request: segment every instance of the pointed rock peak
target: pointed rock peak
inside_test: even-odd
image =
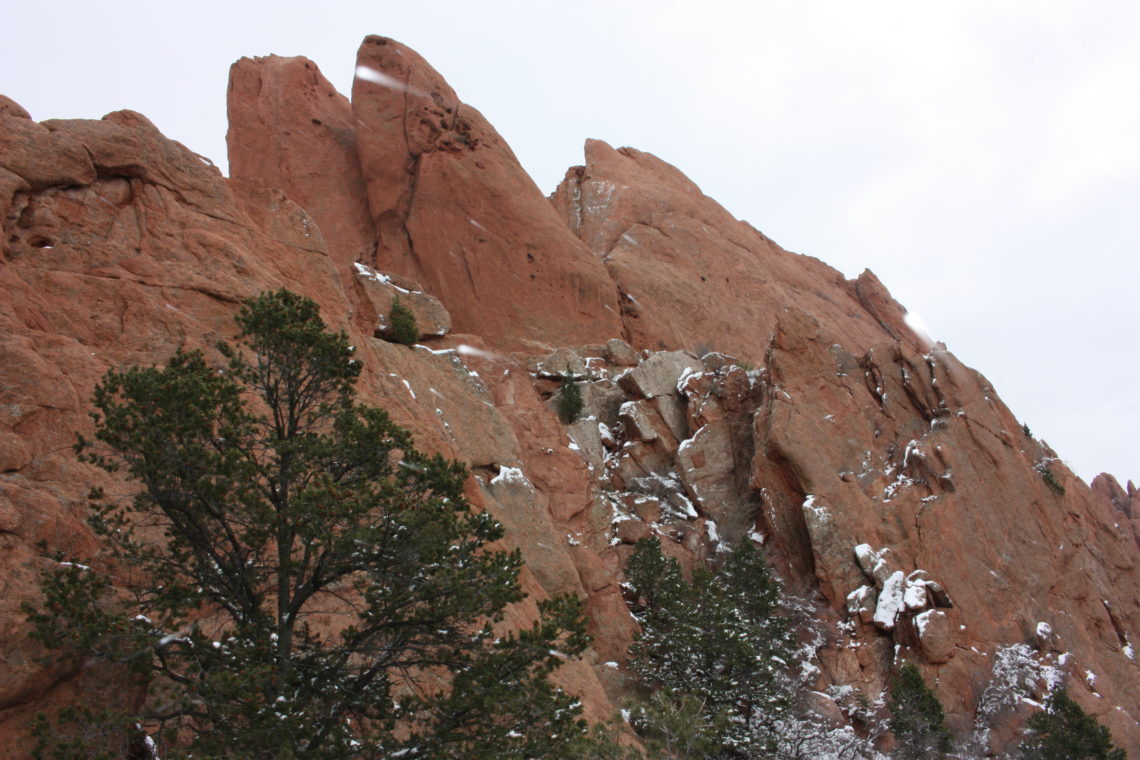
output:
[[[455,331],[514,341],[535,341],[548,345],[602,342],[621,333],[616,291],[602,264],[567,228],[495,130],[478,111],[462,103],[443,77],[412,49],[385,37],[369,36],[359,48],[352,98],[359,161],[366,185],[369,212],[379,240],[373,266],[413,278],[441,300],[452,315]]]
[[[630,147],[613,148],[603,140],[587,139],[584,146],[587,173],[596,167],[609,173],[626,172],[644,179],[654,178],[658,183],[664,182],[673,189],[704,196],[699,187],[678,168],[653,154]]]
[[[875,274],[870,269],[866,269],[855,279],[846,282],[861,305],[878,323],[891,338],[919,351],[928,351],[933,344],[928,336],[919,333],[907,319],[907,310],[893,298],[887,289]]]
[[[331,256],[345,277],[354,261],[371,260],[376,238],[368,208],[367,195],[357,156],[353,111],[348,99],[337,91],[311,60],[303,57],[268,56],[242,59],[232,64],[227,99],[229,122],[227,141],[231,177],[279,189],[310,214],[323,235]]]
[[[394,137],[410,156],[441,149],[475,148],[481,135],[471,135],[472,125],[460,117],[460,102],[455,92],[435,69],[416,52],[394,40],[378,36],[367,36],[359,49],[353,86],[353,102],[363,126],[372,130],[382,130],[390,137]]]

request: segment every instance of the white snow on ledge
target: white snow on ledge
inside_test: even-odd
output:
[[[358,275],[363,278],[371,280],[388,285],[403,293],[410,294],[423,292],[410,290],[396,285],[388,275],[383,274],[360,262],[355,262],[354,266]]]
[[[531,486],[530,482],[526,477],[520,468],[500,465],[499,474],[494,477],[490,482],[491,485],[496,485],[500,483],[504,483],[508,484],[517,483],[527,486]]]

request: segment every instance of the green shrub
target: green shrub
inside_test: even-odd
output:
[[[789,715],[791,683],[786,672],[795,658],[795,637],[779,607],[780,586],[770,572],[761,553],[744,541],[726,555],[720,569],[695,568],[687,581],[676,559],[664,557],[658,538],[639,540],[625,570],[630,588],[637,598],[632,610],[642,629],[630,648],[630,668],[645,687],[655,692],[648,706],[637,713],[634,725],[651,746],[656,742],[683,742],[692,751],[669,757],[744,757],[735,751],[749,748],[747,757],[768,756],[776,749],[778,725]]]
[[[1066,491],[1063,485],[1057,479],[1049,467],[1046,461],[1043,460],[1037,464],[1036,468],[1046,483],[1052,490],[1060,496],[1064,496]]]
[[[390,335],[394,341],[406,345],[413,345],[418,341],[420,334],[414,313],[400,302],[400,297],[396,296],[393,301],[389,316],[390,328]]]
[[[568,370],[561,378],[559,391],[558,408],[559,415],[565,424],[570,424],[577,420],[582,411],[584,404],[580,389],[574,380],[573,376]]]
[[[940,758],[953,749],[952,737],[946,726],[943,708],[936,695],[926,684],[918,668],[909,662],[900,667],[890,692],[889,703],[890,714],[889,726],[897,741],[896,757],[906,760],[924,760],[928,758]]]

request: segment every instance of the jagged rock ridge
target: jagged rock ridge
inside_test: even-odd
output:
[[[123,486],[73,459],[74,433],[89,432],[88,401],[97,378],[110,366],[163,361],[180,343],[205,347],[230,334],[237,302],[263,289],[287,286],[318,300],[328,321],[351,332],[365,367],[362,400],[387,407],[423,447],[471,463],[470,497],[501,520],[528,563],[524,584],[533,597],[570,590],[586,597],[596,641],[590,655],[560,675],[598,719],[629,693],[621,662],[633,629],[620,592],[622,562],[636,538],[656,533],[688,565],[715,556],[722,541],[762,540],[789,586],[817,596],[826,637],[818,651],[819,693],[850,684],[875,697],[900,656],[920,661],[960,736],[973,732],[994,666],[1014,653],[1069,675],[1073,695],[1133,753],[1140,752],[1140,676],[1132,648],[1140,629],[1136,490],[1104,475],[1088,488],[1018,423],[983,377],[909,331],[900,308],[870,271],[851,281],[815,259],[789,253],[706,197],[676,169],[648,154],[589,140],[583,167],[574,167],[548,201],[497,134],[419,55],[392,40],[369,36],[361,47],[351,102],[303,58],[242,59],[230,71],[230,179],[130,111],[89,120],[33,122],[18,105],[0,97],[0,497],[0,627],[0,752],[18,746],[31,714],[96,687],[84,675],[47,670],[37,663],[18,604],[37,597],[38,540],[64,550],[90,549],[82,496],[92,483],[123,493]],[[413,303],[428,346],[408,349],[377,339],[395,294]],[[587,416],[567,427],[558,422],[550,397],[567,370],[580,378]],[[1016,737],[997,725],[984,739],[998,749]],[[532,602],[515,611],[520,624],[534,614]]]

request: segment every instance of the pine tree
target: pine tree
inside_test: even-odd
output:
[[[630,722],[640,734],[652,758],[666,760],[704,760],[710,757],[716,757],[722,748],[723,738],[729,731],[730,714],[725,710],[712,714],[704,701],[690,694],[678,694],[668,689],[662,689],[653,693],[647,703],[633,712]]]
[[[575,382],[572,374],[568,370],[560,379],[558,404],[559,416],[565,424],[570,424],[577,420],[582,411],[584,404],[580,389]]]
[[[121,725],[159,726],[170,748],[202,758],[515,758],[553,756],[585,734],[576,701],[550,684],[547,674],[587,646],[581,604],[561,596],[540,605],[542,616],[531,628],[497,638],[493,629],[508,605],[521,600],[519,552],[490,549],[504,531],[489,515],[472,511],[463,495],[463,465],[415,451],[410,434],[390,421],[385,411],[357,404],[353,387],[361,368],[345,335],[327,332],[314,302],[283,290],[248,300],[237,317],[243,348],[219,345],[225,368],[214,367],[201,352],[179,350],[163,368],[138,367],[107,373],[95,391],[96,440],[79,442],[82,458],[127,477],[140,488],[132,502],[94,500],[91,524],[113,555],[113,562],[63,563],[45,579],[45,604],[27,611],[41,641],[74,662],[126,662],[149,689],[148,703],[140,715],[120,715]],[[122,568],[117,596],[97,566]],[[40,724],[41,750],[67,734]]]
[[[1031,716],[1028,722],[1027,738],[1021,744],[1022,757],[1028,760],[1126,760],[1126,751],[1114,746],[1109,730],[1083,711],[1062,689],[1049,696],[1044,711]]]
[[[787,670],[793,659],[793,638],[786,619],[779,611],[779,588],[759,552],[746,541],[735,547],[717,573],[699,567],[686,582],[676,560],[664,558],[657,538],[639,540],[627,566],[628,582],[639,599],[634,611],[643,629],[629,650],[631,667],[647,687],[672,696],[674,712],[658,709],[646,713],[642,723],[650,735],[665,729],[653,726],[653,717],[685,714],[684,700],[690,696],[702,704],[701,724],[719,727],[718,754],[709,756],[760,757],[776,748],[776,725],[788,713],[791,685]]]
[[[923,760],[942,757],[953,749],[952,737],[946,726],[943,708],[936,695],[926,684],[918,668],[910,663],[905,663],[897,672],[888,703],[890,712],[889,726],[897,742],[895,756],[908,760]]]

